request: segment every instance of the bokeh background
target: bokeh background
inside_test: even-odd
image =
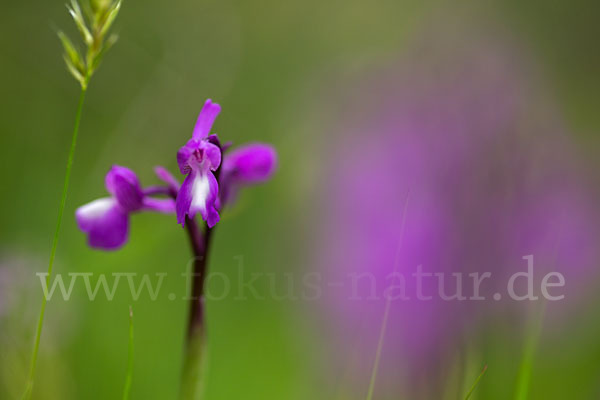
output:
[[[407,181],[414,178],[412,202],[429,201],[421,212],[444,209],[444,216],[462,213],[447,227],[434,217],[414,220],[412,225],[440,235],[406,233],[413,250],[407,261],[424,262],[417,257],[448,252],[466,269],[504,253],[502,248],[481,249],[495,219],[472,225],[489,209],[500,207],[492,198],[522,194],[527,197],[528,209],[512,208],[499,218],[528,211],[550,199],[560,199],[557,208],[577,221],[566,228],[565,258],[559,268],[567,277],[567,298],[557,306],[548,304],[533,362],[529,399],[597,399],[600,395],[600,326],[596,245],[600,142],[600,67],[598,5],[592,0],[465,2],[458,6],[440,1],[146,1],[126,0],[115,27],[121,37],[90,84],[55,268],[56,273],[169,272],[156,302],[143,295],[135,302],[123,284],[113,300],[88,300],[83,287],[77,284],[70,301],[49,301],[34,398],[43,399],[109,399],[121,397],[127,364],[128,306],[133,305],[135,330],[134,399],[173,399],[178,391],[187,303],[168,300],[167,293],[185,294],[184,280],[177,278],[189,261],[187,238],[171,216],[144,214],[134,216],[129,244],[117,252],[105,253],[89,249],[72,216],[77,206],[104,195],[103,176],[113,163],[133,168],[146,186],[157,182],[151,168],[161,164],[176,172],[175,152],[188,139],[200,106],[209,96],[224,108],[214,128],[222,139],[239,143],[261,141],[272,143],[279,152],[280,169],[269,184],[246,191],[217,227],[210,267],[238,282],[240,256],[244,274],[268,273],[285,287],[288,273],[297,284],[305,273],[344,274],[349,270],[377,270],[388,261],[398,231],[381,228],[387,219],[397,228]],[[37,273],[46,270],[79,88],[65,70],[55,32],[59,27],[75,37],[75,30],[61,1],[3,1],[0,16],[0,135],[2,197],[0,207],[0,399],[20,398],[24,385],[41,295]],[[275,299],[268,279],[260,279],[255,286],[265,299],[236,300],[236,292],[207,304],[210,349],[206,399],[366,399],[383,303],[350,303],[326,294],[316,299]],[[460,398],[485,364],[490,367],[473,397],[484,399],[508,399],[514,395],[528,334],[540,314],[523,303],[499,306],[487,303],[476,310],[461,304],[442,312],[405,305],[393,314],[383,353],[374,398]],[[536,237],[565,227],[543,224],[557,209],[541,207],[541,216],[529,222]],[[446,182],[440,158],[468,164],[449,170],[456,181]],[[415,342],[415,336],[428,338],[408,356],[394,346]],[[486,142],[482,137],[499,136],[507,126],[517,132],[505,140]],[[363,246],[360,265],[355,265],[356,241]],[[518,239],[518,224],[504,233]],[[390,215],[370,218],[374,208]],[[451,246],[446,242],[448,230],[455,232]],[[406,167],[425,172],[407,176]],[[531,190],[513,191],[518,182]],[[220,280],[208,282],[218,293]],[[539,250],[549,258],[550,244]],[[517,164],[533,155],[532,163]],[[401,322],[406,315],[416,324]]]

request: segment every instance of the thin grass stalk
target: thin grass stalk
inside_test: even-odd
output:
[[[488,367],[486,364],[483,369],[478,376],[468,392],[465,398],[465,400],[469,400],[469,399],[473,393],[479,382],[483,376],[486,372]]]
[[[388,295],[386,302],[377,347],[375,359],[373,366],[368,390],[366,400],[372,400],[381,356],[389,316],[389,312],[391,307],[391,299]],[[400,255],[401,245],[403,237],[406,218],[406,215],[410,193],[410,190],[406,198],[402,216],[400,232],[396,254],[394,262],[393,271],[395,273],[398,267]]]
[[[545,310],[545,302],[543,302],[537,315],[529,326],[523,352],[523,355],[519,369],[515,393],[515,400],[527,400],[529,396],[529,391],[533,369],[534,359],[542,329]]]
[[[86,87],[82,86],[77,109],[72,137],[70,149],[67,161],[62,193],[51,251],[46,278],[46,287],[48,287],[52,277],[53,268],[60,232],[68,191],[72,167],[79,129],[86,91]],[[34,342],[34,346],[31,360],[29,373],[23,400],[29,400],[32,394],[36,370],[40,343],[47,301],[45,294],[42,298],[40,313],[38,320]]]
[[[128,353],[128,360],[126,377],[123,395],[123,400],[129,400],[131,390],[133,373],[134,363],[134,336],[133,315],[133,311],[131,305],[129,308],[129,330]]]

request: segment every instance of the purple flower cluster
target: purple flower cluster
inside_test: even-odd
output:
[[[494,329],[501,317],[520,328],[520,319],[528,316],[529,307],[508,297],[506,287],[511,275],[527,270],[523,255],[535,256],[535,287],[539,296],[539,282],[547,272],[561,272],[567,283],[561,294],[566,294],[567,301],[550,303],[546,312],[550,321],[560,320],[559,310],[574,309],[592,275],[597,276],[599,225],[596,194],[590,189],[589,178],[559,112],[542,89],[537,87],[509,42],[472,34],[454,36],[435,33],[435,45],[427,40],[414,44],[415,49],[387,68],[369,72],[355,82],[356,90],[348,93],[344,84],[343,99],[329,102],[340,105],[338,115],[333,116],[332,143],[319,144],[327,153],[328,164],[320,168],[320,227],[314,243],[316,268],[327,272],[327,282],[337,283],[327,291],[323,309],[330,311],[324,319],[331,321],[332,343],[339,346],[340,365],[354,360],[356,376],[369,376],[380,339],[388,292],[394,298],[387,316],[379,379],[395,388],[400,376],[405,375],[404,389],[414,386],[427,395],[407,394],[406,398],[442,398],[433,392],[435,371],[447,374],[450,352],[463,343],[476,343],[478,333]],[[492,274],[481,288],[485,301],[470,300],[475,294],[469,273]],[[424,272],[441,274],[423,280],[420,287],[413,275],[421,265]],[[444,300],[438,293],[462,293],[466,300]],[[418,291],[432,297],[425,302],[417,298]],[[401,290],[390,291],[391,286],[404,288],[405,298],[400,298]],[[455,273],[463,277],[460,289]],[[496,293],[502,294],[501,302],[492,296]]]
[[[111,196],[95,200],[78,208],[76,212],[76,218],[79,228],[88,235],[88,244],[94,248],[109,250],[119,248],[127,241],[129,228],[129,214],[142,211],[154,211],[162,213],[176,213],[178,223],[184,226],[187,218],[193,219],[198,212],[210,229],[219,221],[219,212],[234,199],[240,187],[264,182],[270,178],[277,166],[277,154],[271,145],[256,143],[243,146],[226,154],[228,147],[221,144],[216,134],[210,134],[212,126],[221,109],[219,105],[207,99],[199,115],[191,139],[177,152],[177,160],[180,171],[186,176],[181,185],[164,167],[156,167],[155,171],[157,175],[167,186],[142,187],[135,173],[126,167],[114,165],[106,175],[105,185]],[[154,197],[167,194],[168,198]]]

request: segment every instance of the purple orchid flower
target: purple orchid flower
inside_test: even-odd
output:
[[[124,167],[114,166],[106,176],[106,187],[112,197],[99,199],[81,207],[76,212],[76,218],[80,229],[88,234],[88,242],[91,247],[109,250],[118,248],[126,242],[128,234],[129,214],[136,211],[149,210],[176,214],[178,223],[185,227],[189,237],[194,258],[194,279],[191,285],[187,343],[196,343],[199,337],[204,337],[204,285],[207,269],[207,258],[212,228],[220,220],[219,212],[236,194],[241,187],[263,182],[270,178],[277,165],[276,151],[270,145],[255,143],[244,146],[227,154],[221,166],[222,154],[228,149],[229,143],[222,146],[217,136],[210,133],[213,124],[220,111],[220,106],[208,99],[200,112],[191,139],[177,152],[177,160],[180,171],[186,176],[182,184],[162,166],[155,167],[155,173],[165,184],[142,189],[136,174]],[[196,385],[199,368],[182,374]],[[199,212],[207,226],[200,229],[194,217]],[[187,346],[193,351],[190,360],[201,359],[196,346]],[[153,198],[154,195],[167,196],[167,199]],[[189,386],[185,380],[183,386]]]
[[[135,173],[129,169],[115,164],[106,175],[105,182],[107,190],[112,196],[98,199],[80,207],[76,211],[76,218],[79,228],[88,235],[88,244],[94,248],[109,250],[120,248],[127,240],[129,228],[129,213],[146,210],[164,213],[171,213],[175,211],[175,205],[173,199],[159,199],[150,197],[148,193],[143,190]]]
[[[262,183],[271,177],[277,166],[277,154],[273,147],[266,144],[254,143],[243,146],[227,154],[221,166],[222,152],[228,148],[227,144],[222,147],[217,135],[209,135],[213,124],[221,109],[219,105],[207,99],[199,115],[191,139],[177,152],[177,159],[181,174],[188,174],[181,185],[164,167],[155,167],[155,172],[159,179],[166,183],[166,186],[155,186],[142,189],[138,179],[134,172],[122,166],[113,166],[106,176],[106,188],[112,196],[96,200],[79,208],[76,212],[77,223],[80,229],[88,234],[88,242],[91,247],[110,250],[120,248],[127,241],[129,222],[129,214],[136,211],[149,210],[167,213],[176,212],[177,222],[183,226],[187,218],[193,219],[198,212],[211,229],[219,220],[219,212],[227,203],[232,201],[241,187]],[[170,198],[166,199],[154,198],[153,195],[162,195]],[[218,180],[215,174],[221,168]]]
[[[221,174],[221,188],[219,194],[218,208],[221,209],[228,202],[232,201],[236,196],[240,187],[262,183],[268,180],[272,175],[277,167],[277,154],[274,148],[270,145],[258,143],[253,143],[241,147],[225,155],[223,162]]]
[[[216,135],[209,135],[212,126],[221,109],[219,105],[208,99],[205,103],[199,115],[191,139],[177,152],[177,160],[181,173],[187,175],[177,195],[176,204],[177,222],[184,227],[186,217],[193,218],[196,213],[200,213],[202,217],[207,223],[209,227],[213,227],[220,219],[216,205],[219,187],[213,172],[217,170],[221,163],[221,146]]]

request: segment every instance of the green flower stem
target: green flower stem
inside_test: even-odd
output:
[[[78,135],[81,116],[86,92],[86,87],[82,85],[75,121],[71,144],[67,162],[62,194],[51,251],[48,268],[48,273],[46,277],[46,286],[50,284],[58,241],[68,190],[75,149]],[[24,400],[29,400],[32,394],[39,348],[47,302],[46,296],[43,296],[42,300],[40,313],[37,325],[35,340],[31,361],[29,375],[25,392],[22,398]]]
[[[188,327],[183,369],[180,398],[182,400],[200,400],[204,397],[203,376],[207,362],[206,349],[206,335],[204,301],[204,288],[208,265],[208,257],[214,229],[205,224],[203,233],[200,232],[195,219],[186,217],[186,227],[194,257],[194,267],[189,309]],[[221,166],[215,172],[215,179],[219,182]],[[176,198],[177,193],[171,193],[172,198]]]
[[[204,364],[207,358],[205,356],[206,340],[204,327],[200,326],[190,332],[186,345],[185,357],[182,375],[181,400],[199,400],[203,398],[203,378]]]
[[[203,365],[206,361],[205,351],[206,347],[206,340],[204,314],[204,284],[207,268],[207,258],[213,229],[206,228],[204,234],[200,234],[195,220],[187,218],[186,225],[194,255],[194,268],[189,310],[188,328],[184,362],[182,374],[181,400],[198,400],[203,398]]]

